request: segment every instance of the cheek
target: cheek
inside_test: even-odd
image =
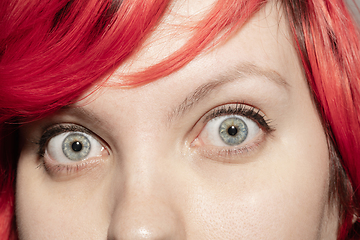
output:
[[[292,123],[292,130],[285,128],[276,130],[277,137],[270,139],[255,161],[239,166],[201,166],[204,171],[202,179],[197,181],[202,183],[199,188],[194,189],[195,203],[191,212],[199,213],[194,218],[198,224],[203,226],[203,234],[211,232],[211,239],[233,239],[234,237],[244,239],[331,239],[329,238],[321,238],[323,225],[328,221],[327,209],[328,205],[329,179],[329,157],[325,135],[315,113],[314,118]],[[206,181],[202,180],[210,173],[213,176]],[[304,127],[310,121],[312,126]]]
[[[16,188],[16,213],[19,238],[28,240],[37,239],[105,239],[109,220],[108,198],[109,194],[108,185],[109,179],[103,176],[105,169],[99,169],[75,181],[61,182],[52,181],[43,168],[39,168],[33,165],[34,160],[29,153],[25,149],[21,154],[18,166]]]
[[[319,234],[324,216],[324,211],[327,204],[327,174],[319,173],[298,165],[294,165],[295,169],[291,169],[287,166],[274,168],[270,166],[262,171],[238,171],[239,176],[229,177],[227,182],[223,181],[209,183],[201,189],[196,189],[194,195],[194,204],[190,212],[196,213],[193,217],[201,227],[203,235],[212,234],[211,239],[231,239],[235,236],[242,239],[312,239]]]

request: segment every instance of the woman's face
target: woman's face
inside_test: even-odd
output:
[[[288,30],[285,18],[273,4],[269,3],[229,40],[205,54],[199,56],[185,67],[169,76],[144,86],[129,89],[105,87],[91,97],[63,110],[54,116],[25,126],[22,130],[24,142],[18,166],[16,196],[16,213],[20,239],[257,239],[336,239],[337,218],[328,203],[329,181],[329,157],[326,138],[318,115],[310,96],[309,90]],[[169,15],[147,43],[146,47],[118,69],[118,73],[136,70],[159,61],[179,47],[188,34],[176,32],[170,24],[183,21],[183,17],[209,5],[209,1],[175,4],[176,14]],[[113,83],[120,80],[115,75],[109,80]]]

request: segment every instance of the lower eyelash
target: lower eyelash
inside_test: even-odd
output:
[[[211,159],[216,158],[216,161],[219,161],[219,159],[223,159],[223,162],[231,161],[232,158],[237,158],[240,156],[245,159],[247,155],[250,154],[258,148],[265,139],[267,133],[264,133],[264,135],[253,143],[244,145],[245,146],[222,148],[224,147],[207,147],[199,148],[198,150],[201,154],[207,158]]]
[[[62,172],[60,171],[66,170],[67,173],[70,174],[74,172],[79,170],[79,166],[78,165],[74,166],[63,165],[57,164],[59,165],[50,166],[46,163],[44,159],[42,159],[42,162],[35,168],[39,169],[44,168],[46,172],[54,174],[55,173]]]
[[[66,172],[66,174],[71,174],[79,171],[79,166],[78,164],[74,166],[62,165],[47,166],[45,162],[44,165],[44,166],[47,172],[49,172],[53,174],[56,173],[54,174],[61,172]]]
[[[45,171],[49,174],[54,175],[61,173],[64,175],[70,175],[78,172],[82,170],[87,168],[89,163],[90,164],[92,165],[97,162],[81,162],[73,165],[57,164],[53,164],[46,162],[43,158],[42,161],[37,167],[39,169],[43,167]]]

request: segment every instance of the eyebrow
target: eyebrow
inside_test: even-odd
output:
[[[245,76],[249,76],[264,77],[268,80],[274,83],[280,87],[289,90],[289,84],[285,80],[279,73],[274,70],[269,69],[265,69],[261,67],[251,63],[246,62],[238,65],[224,74],[217,76],[214,81],[199,86],[196,90],[191,93],[184,99],[182,103],[177,106],[174,110],[169,113],[168,118],[169,122],[172,122],[174,118],[181,116],[201,101],[205,99],[209,95],[216,89],[225,84],[244,78]]]
[[[98,118],[92,111],[88,110],[81,106],[72,105],[69,105],[65,106],[61,109],[66,115],[76,117],[77,119],[81,119],[81,121],[84,121],[91,125],[95,128],[102,128],[102,127],[105,123],[102,119]]]
[[[182,102],[168,114],[168,122],[172,122],[175,118],[180,117],[188,111],[197,104],[202,101],[207,97],[215,90],[220,87],[230,82],[237,81],[246,77],[247,76],[263,77],[267,80],[271,82],[288,91],[290,86],[280,74],[274,70],[269,69],[265,69],[261,67],[251,63],[246,62],[240,64],[229,70],[225,74],[221,74],[216,77],[214,81],[203,84],[196,88],[192,93],[188,94]],[[98,118],[93,112],[86,109],[80,106],[69,105],[62,108],[63,111],[68,115],[74,116],[87,122],[94,127],[103,127],[105,123],[102,119]]]

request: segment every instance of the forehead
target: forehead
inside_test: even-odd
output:
[[[209,9],[213,3],[208,1],[180,1],[175,4],[167,14],[164,20],[142,46],[143,47],[118,68],[108,80],[110,87],[103,88],[106,94],[96,94],[91,98],[96,100],[86,107],[97,114],[114,118],[114,112],[110,108],[125,109],[131,106],[131,111],[134,116],[148,114],[166,119],[184,105],[194,91],[209,83],[237,78],[239,74],[252,75],[252,77],[240,83],[244,89],[249,88],[248,92],[242,95],[244,99],[253,99],[271,102],[274,98],[270,97],[276,94],[260,94],[263,90],[283,88],[275,98],[279,99],[287,98],[288,90],[283,92],[284,88],[305,89],[304,94],[308,94],[301,65],[290,36],[287,21],[283,14],[281,7],[273,2],[268,3],[256,13],[240,28],[226,39],[210,49],[200,54],[184,67],[168,76],[143,86],[134,88],[116,88],[116,83],[121,81],[121,74],[138,72],[161,61],[180,48],[191,36],[190,26],[195,18],[200,19],[205,12],[200,9]],[[284,84],[265,84],[261,81],[251,81],[256,75],[276,79]],[[252,94],[255,86],[245,85],[247,81],[256,86],[257,94]],[[194,18],[186,18],[186,14],[194,14]],[[190,10],[193,2],[196,10]],[[105,107],[103,103],[115,103]],[[221,95],[216,98],[222,99]]]
[[[155,29],[146,39],[138,51],[134,52],[131,57],[121,64],[114,76],[113,80],[120,77],[123,74],[132,73],[136,73],[165,60],[169,56],[177,51],[182,49],[188,42],[197,30],[196,25],[200,20],[208,17],[207,15],[215,5],[216,1],[211,0],[199,1],[182,1],[174,1],[166,12],[163,18]],[[269,1],[242,26],[238,30],[233,32],[226,40],[221,38],[229,29],[225,28],[222,32],[218,33],[218,37],[208,46],[207,51],[205,49],[199,57],[204,61],[206,57],[211,50],[219,51],[225,49],[222,46],[226,45],[228,49],[241,50],[241,54],[251,61],[248,57],[249,53],[257,54],[251,46],[256,46],[257,51],[269,50],[275,46],[286,47],[283,52],[288,53],[288,48],[291,44],[292,40],[289,36],[287,21],[278,2]],[[263,60],[268,62],[268,59]],[[217,41],[221,39],[220,43]]]

